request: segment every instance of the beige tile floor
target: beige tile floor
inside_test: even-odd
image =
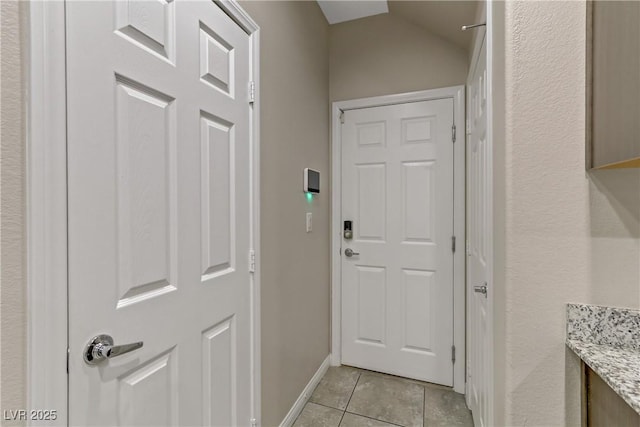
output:
[[[466,406],[463,395],[456,393],[450,388],[427,383],[349,367],[330,367],[296,421],[293,427],[386,427],[390,426],[419,427],[445,426],[449,427],[473,427],[472,415]]]

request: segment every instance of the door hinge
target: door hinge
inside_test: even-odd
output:
[[[249,272],[254,274],[256,266],[256,261],[255,250],[251,249],[250,251],[249,249]]]
[[[452,236],[452,252],[454,252],[455,254],[456,248],[456,236]]]
[[[252,427],[256,427],[257,425],[257,420],[255,418],[251,418],[250,420],[250,424]]]
[[[66,369],[67,375],[69,372],[69,362],[70,350],[68,346],[67,350],[66,361]]]
[[[452,347],[452,363],[455,363],[456,357],[456,348],[454,344]]]
[[[343,124],[345,123],[344,112],[345,111],[340,111],[340,123]]]
[[[252,104],[255,102],[255,83],[254,81],[250,81],[249,84],[249,103]]]
[[[456,127],[454,123],[452,126],[452,142],[455,143],[456,141]]]

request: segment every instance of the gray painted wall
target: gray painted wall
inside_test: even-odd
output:
[[[262,421],[265,426],[279,425],[308,382],[329,353],[330,291],[329,229],[330,225],[329,106],[328,25],[316,1],[240,2],[261,28],[261,226],[262,304]],[[306,166],[321,172],[321,193],[309,204],[302,190],[303,170]],[[305,212],[313,212],[313,232],[305,233]]]
[[[461,85],[466,82],[468,63],[468,55],[466,51],[447,41],[421,28],[389,13],[356,20],[330,26],[330,100],[335,101]]]

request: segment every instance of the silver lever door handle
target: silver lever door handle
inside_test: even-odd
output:
[[[114,342],[112,337],[108,335],[98,335],[91,340],[86,346],[84,350],[84,359],[87,364],[94,365],[106,360],[135,350],[143,347],[143,341],[129,344],[114,346]]]
[[[486,282],[482,285],[478,286],[474,286],[474,290],[476,293],[480,293],[486,296],[487,292],[487,286]]]
[[[351,257],[355,255],[360,255],[360,253],[355,252],[350,248],[346,248],[344,252],[347,257]]]

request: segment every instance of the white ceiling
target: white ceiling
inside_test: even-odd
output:
[[[461,26],[475,23],[477,7],[483,0],[462,1],[458,0],[442,0],[438,1],[426,0],[386,0],[317,0],[328,22],[333,24],[384,13],[389,13],[421,27],[428,31],[445,39],[462,48],[470,50],[473,32],[479,30],[461,31]]]
[[[389,12],[388,5],[386,0],[351,0],[347,1],[335,0],[317,0],[317,1],[329,24],[334,24],[357,19],[365,17]]]

